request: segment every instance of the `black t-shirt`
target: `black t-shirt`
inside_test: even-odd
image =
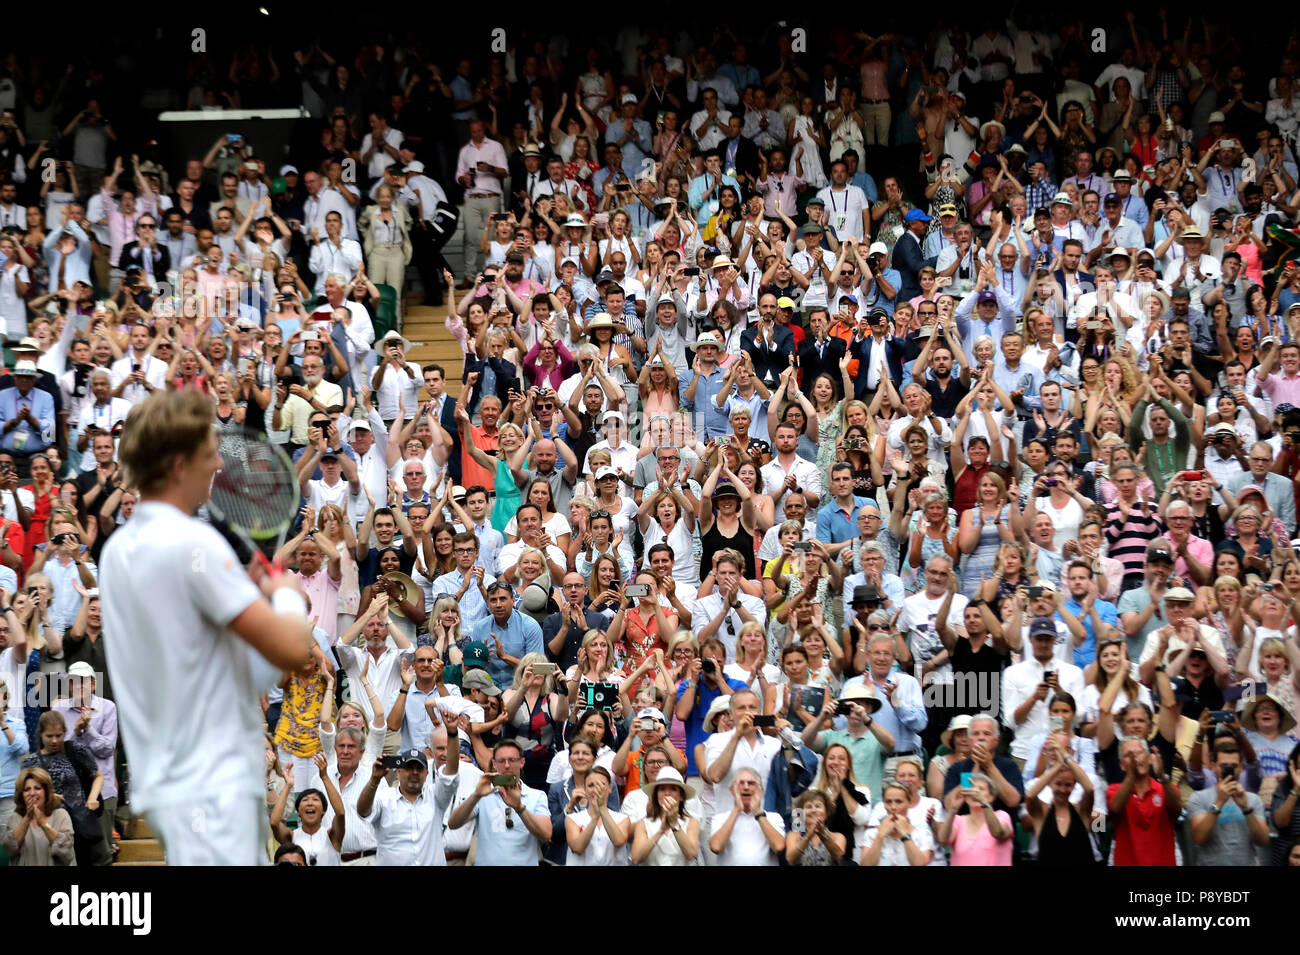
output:
[[[950,656],[957,687],[972,686],[974,693],[964,691],[954,698],[951,715],[964,714],[973,715],[996,707],[998,700],[981,700],[979,690],[984,687],[998,687],[997,675],[1009,664],[1009,655],[996,651],[991,638],[985,641],[978,651],[972,651],[970,639],[958,637],[953,651]],[[972,685],[969,677],[961,676],[968,673],[977,675]]]
[[[958,405],[970,392],[970,388],[956,376],[952,375],[946,388],[941,388],[938,382],[928,377],[925,378],[925,388],[932,398],[932,413],[941,418],[950,418],[954,416]]]

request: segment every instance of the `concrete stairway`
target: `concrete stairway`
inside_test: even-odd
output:
[[[128,826],[129,838],[124,834],[120,840],[116,866],[166,866],[162,845],[153,835],[146,820],[138,816]]]
[[[447,383],[447,393],[458,398],[462,389],[463,354],[459,343],[446,329],[444,322],[450,306],[430,307],[412,305],[404,309],[403,336],[414,344],[407,352],[408,359],[422,367],[431,364],[439,364],[445,369]],[[448,295],[448,301],[465,293],[454,291]]]

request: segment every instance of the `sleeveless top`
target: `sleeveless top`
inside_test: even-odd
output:
[[[1088,832],[1076,809],[1071,807],[1067,832],[1063,835],[1059,832],[1055,806],[1048,806],[1048,814],[1039,833],[1039,864],[1047,866],[1067,866],[1092,865],[1095,861]]]
[[[301,848],[307,857],[309,866],[341,866],[341,860],[340,853],[334,848],[329,835],[329,827],[322,824],[315,833],[309,834],[298,828],[292,833],[292,842]]]
[[[715,520],[708,532],[701,535],[702,550],[700,564],[701,577],[707,575],[712,568],[713,555],[720,550],[733,549],[739,552],[744,560],[744,571],[741,576],[748,578],[759,576],[755,558],[754,535],[745,530],[743,523],[739,523],[735,535],[729,537],[721,533],[719,523]]]
[[[525,767],[522,776],[527,785],[545,791],[548,787],[545,780],[553,754],[552,746],[555,736],[555,725],[549,704],[549,694],[541,693],[531,708],[525,696],[509,723],[515,733],[514,737],[524,749]]]
[[[799,858],[797,865],[806,867],[811,866],[831,866],[835,864],[827,847],[822,842],[810,842]]]

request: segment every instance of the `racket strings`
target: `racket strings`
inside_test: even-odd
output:
[[[297,513],[299,490],[296,475],[288,460],[280,450],[264,442],[247,440],[237,446],[222,449],[223,467],[214,480],[208,507],[231,528],[255,540],[263,540],[283,535]]]

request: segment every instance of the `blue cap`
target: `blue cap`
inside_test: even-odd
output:
[[[840,300],[840,304],[849,303],[856,305],[858,304],[857,298],[852,295],[844,295]]]
[[[925,212],[917,208],[913,208],[907,212],[904,218],[905,223],[916,221],[928,222],[932,219]]]
[[[1111,193],[1106,195],[1103,201],[1103,205],[1118,204],[1122,204],[1124,199],[1116,193]]]

